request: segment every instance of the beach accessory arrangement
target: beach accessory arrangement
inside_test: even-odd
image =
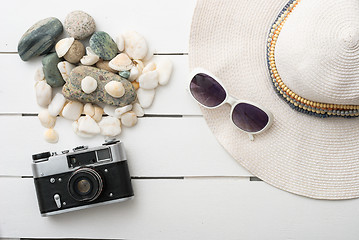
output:
[[[93,17],[82,11],[74,11],[67,15],[63,25],[57,18],[52,17],[39,21],[27,30],[20,40],[18,46],[18,53],[23,61],[27,61],[34,57],[45,55],[42,59],[42,67],[37,70],[35,76],[35,89],[37,104],[43,108],[38,115],[40,122],[46,129],[44,139],[50,143],[58,143],[59,135],[54,128],[57,116],[73,121],[72,126],[74,132],[81,137],[90,137],[100,134],[108,138],[114,138],[122,132],[122,126],[129,127],[136,125],[138,117],[144,116],[144,110],[152,105],[156,92],[156,88],[167,84],[171,76],[173,65],[167,57],[153,58],[154,49],[150,47],[144,37],[135,31],[128,31],[117,36],[114,40],[108,33],[101,31],[96,31],[96,25]],[[68,37],[57,41],[58,37],[62,34],[64,28]],[[55,52],[51,52],[54,48]]]
[[[350,199],[359,197],[359,127],[359,38],[359,2],[354,0],[289,0],[247,1],[225,0],[221,1],[209,0],[199,0],[195,9],[192,23],[189,52],[190,69],[205,68],[218,77],[231,96],[258,104],[273,114],[273,122],[270,127],[256,136],[255,141],[251,141],[227,119],[232,109],[226,104],[214,109],[200,108],[209,127],[223,147],[243,166],[253,174],[268,183],[280,189],[303,196],[319,199]]]

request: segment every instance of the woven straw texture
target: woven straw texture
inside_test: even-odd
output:
[[[271,185],[296,194],[319,199],[349,199],[359,197],[359,119],[328,118],[323,119],[300,113],[290,108],[274,91],[269,74],[266,61],[266,45],[269,29],[287,1],[281,0],[199,0],[194,13],[191,30],[189,57],[191,70],[195,67],[201,67],[207,69],[220,78],[231,95],[239,99],[248,100],[259,104],[270,110],[274,116],[273,125],[266,131],[256,136],[254,141],[249,141],[248,136],[234,127],[229,119],[230,107],[225,105],[213,110],[201,109],[210,129],[224,148],[242,165],[252,173]],[[325,6],[331,6],[330,13],[340,3],[345,5],[346,0],[317,0]],[[325,68],[332,69],[329,61],[322,65],[321,70],[325,72]],[[334,75],[340,73],[336,70],[342,67],[339,62],[333,71]],[[338,25],[330,26],[333,32],[337,31]],[[295,18],[295,9],[289,18],[288,25],[291,17]],[[298,6],[298,10],[301,4],[311,0],[302,0]],[[336,88],[327,87],[335,92],[331,96],[335,96]],[[289,67],[282,64],[280,68],[285,69]],[[325,79],[320,79],[321,83],[325,85]],[[293,61],[289,66],[296,66]],[[332,76],[332,72],[324,76]],[[350,101],[356,101],[354,96]],[[285,50],[285,43],[281,51]],[[286,53],[281,52],[284,58]],[[305,25],[311,24],[305,21]]]

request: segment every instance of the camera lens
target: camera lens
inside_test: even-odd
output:
[[[69,180],[68,185],[68,190],[70,194],[75,200],[80,201],[92,201],[96,199],[101,193],[103,187],[103,183],[100,175],[94,170],[90,168],[80,168],[72,174]]]

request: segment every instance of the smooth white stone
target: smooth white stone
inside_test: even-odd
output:
[[[52,143],[57,143],[59,139],[59,135],[58,134],[54,129],[51,128],[47,129],[44,133],[44,138],[47,142]]]
[[[142,59],[146,57],[148,50],[147,42],[146,41],[143,36],[138,33],[134,31],[127,31],[123,36],[125,43],[125,51],[131,59]]]
[[[47,128],[53,128],[55,125],[56,121],[56,117],[54,117],[49,114],[47,109],[44,109],[39,112],[38,117],[41,123],[41,125]]]
[[[159,76],[158,80],[160,85],[165,85],[168,83],[172,73],[173,65],[172,61],[168,58],[161,58],[157,63],[156,65]]]
[[[85,138],[90,138],[94,136],[94,134],[89,134],[79,131],[79,125],[78,121],[74,121],[72,124],[72,128],[75,133],[79,136]]]
[[[140,117],[144,116],[144,112],[140,104],[138,103],[134,103],[133,106],[132,111],[136,113],[135,114],[138,116],[136,117]]]
[[[111,81],[105,85],[105,89],[108,94],[115,98],[119,98],[123,96],[125,94],[125,90],[122,83],[120,82],[115,81]]]
[[[89,56],[99,56],[97,55],[96,55],[90,47],[86,47],[86,54]]]
[[[85,115],[89,115],[89,116],[93,117],[95,113],[95,109],[93,105],[91,104],[93,103],[86,103],[84,106],[83,112]]]
[[[86,47],[86,54],[88,55],[83,56],[80,61],[83,65],[87,65],[89,66],[93,65],[99,61],[99,56],[94,53],[90,47]]]
[[[133,64],[131,60],[128,55],[124,53],[121,53],[119,54],[109,62],[109,67],[115,70],[120,71],[125,71],[130,70],[133,66]]]
[[[56,93],[56,94],[52,100],[48,107],[48,111],[50,115],[55,117],[60,113],[63,108],[66,101],[65,97],[60,93]]]
[[[105,136],[114,137],[120,134],[121,132],[121,123],[119,119],[114,117],[108,116],[107,117],[103,117],[101,121],[99,122],[99,126],[101,130],[101,135]]]
[[[90,55],[87,55],[83,56],[80,60],[80,62],[84,65],[90,66],[93,65],[99,61],[99,57],[98,56]]]
[[[156,63],[154,62],[149,62],[143,69],[142,74],[148,72],[156,70]]]
[[[110,116],[115,117],[115,111],[117,108],[117,107],[110,105],[105,105],[105,107],[103,109],[105,114],[109,115]]]
[[[148,90],[156,88],[158,85],[158,75],[159,77],[157,70],[155,70],[153,71],[147,72],[142,74],[138,79],[139,84],[140,88],[142,88]]]
[[[94,78],[90,76],[86,76],[83,80],[82,78],[81,84],[81,88],[84,93],[89,94],[93,92],[97,89],[97,82]]]
[[[143,60],[143,61],[147,62],[151,60],[153,58],[155,50],[153,47],[148,47],[148,50],[146,55]]]
[[[131,111],[124,113],[121,117],[121,122],[123,125],[123,126],[127,127],[131,127],[135,125],[136,125],[137,121],[137,115],[132,111]]]
[[[97,122],[100,122],[102,118],[102,116],[104,112],[104,110],[100,107],[95,105],[94,108],[94,114],[92,118]]]
[[[132,67],[130,71],[130,75],[128,80],[132,81],[130,82],[134,81],[139,77],[140,73],[139,69],[135,66],[133,67]]]
[[[35,92],[38,105],[42,107],[47,107],[50,103],[51,102],[52,90],[51,86],[47,84],[48,83],[44,80],[43,80],[35,83]]]
[[[119,51],[122,52],[124,50],[125,46],[125,44],[124,39],[122,35],[118,35],[116,38],[116,43]]]
[[[44,71],[43,73],[43,68],[41,67],[37,69],[34,76],[34,80],[37,81],[35,82],[45,80]]]
[[[155,95],[155,89],[148,90],[141,88],[140,87],[137,91],[137,95],[139,103],[141,106],[141,107],[146,109],[147,108],[151,106],[153,102]]]
[[[61,61],[63,62],[59,62],[57,66],[64,80],[64,81],[68,81],[69,76],[72,70],[73,69],[77,66],[75,65],[74,65],[66,61]]]
[[[67,38],[61,39],[60,42],[59,40],[55,46],[55,50],[59,58],[63,57],[68,51],[72,45],[75,39],[72,37]]]
[[[69,101],[64,107],[62,111],[62,115],[65,119],[72,120],[76,120],[80,117],[83,110],[83,105],[81,102],[75,101]]]
[[[78,119],[78,130],[84,133],[89,134],[95,135],[100,133],[100,128],[95,120],[90,117],[91,116],[85,115],[87,116],[83,116]]]
[[[142,74],[144,67],[145,67],[143,62],[140,60],[133,60],[133,61],[135,65],[138,69],[139,70],[139,74]]]
[[[118,118],[120,118],[122,114],[123,114],[131,110],[132,110],[132,105],[130,104],[131,105],[127,105],[123,107],[116,108],[115,110],[115,114],[114,116]]]

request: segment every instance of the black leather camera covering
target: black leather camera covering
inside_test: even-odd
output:
[[[68,188],[68,181],[73,172],[68,172],[45,177],[37,178],[34,179],[36,191],[38,198],[39,207],[42,214],[60,210],[68,209],[81,206],[94,204],[124,198],[130,197],[134,195],[131,183],[131,179],[128,168],[127,161],[119,161],[121,162],[111,163],[94,167],[92,168],[100,174],[104,184],[102,192],[98,198],[90,202],[80,202],[73,199],[70,194]],[[54,200],[54,195],[59,193],[62,207],[58,208]],[[49,182],[51,178],[55,179],[54,183]],[[60,177],[62,181],[58,181]],[[111,192],[113,196],[109,196]],[[66,201],[66,205],[62,204]],[[104,172],[106,168],[108,171]]]

